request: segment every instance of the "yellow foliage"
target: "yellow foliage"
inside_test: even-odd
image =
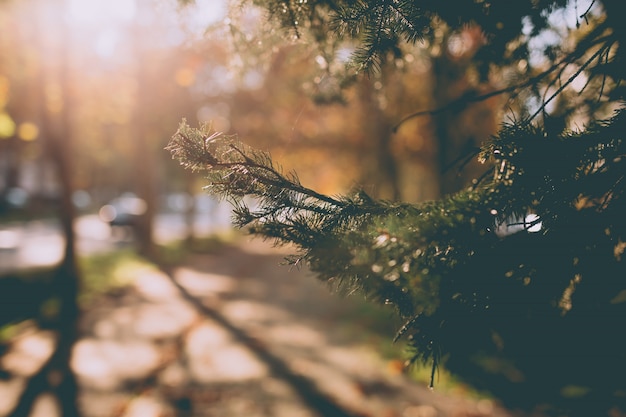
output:
[[[12,118],[6,113],[0,113],[0,138],[8,138],[12,137],[15,133],[16,125]]]
[[[31,122],[22,122],[18,127],[18,134],[19,138],[25,141],[32,141],[36,139],[39,135],[39,129],[37,125]]]

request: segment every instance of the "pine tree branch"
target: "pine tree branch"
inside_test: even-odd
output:
[[[273,166],[269,154],[253,150],[231,137],[219,132],[212,131],[210,126],[204,125],[197,129],[192,129],[184,120],[166,148],[184,166],[195,171],[207,171],[212,172],[210,185],[224,197],[242,197],[246,195],[261,197],[271,195],[270,190],[293,193],[338,207],[345,206],[344,202],[319,193],[301,185],[295,176],[288,178]],[[299,208],[315,208],[308,205]]]
[[[299,193],[336,206],[344,206],[344,203],[325,195],[318,193],[311,189],[302,186],[298,183],[290,181],[272,166],[258,163],[248,156],[239,148],[231,144],[230,148],[241,155],[245,163],[217,163],[213,166],[218,169],[236,169],[244,167],[251,168],[250,176],[256,180],[266,185],[276,187],[283,187],[285,190]],[[269,175],[257,174],[253,170],[264,171]]]
[[[294,243],[300,252],[291,262],[304,262],[318,278],[346,294],[358,292],[376,303],[394,306],[397,314],[407,322],[396,335],[408,339],[415,352],[409,363],[419,360],[432,363],[431,381],[443,357],[459,350],[455,347],[467,332],[467,323],[481,323],[480,328],[500,328],[502,312],[525,316],[527,308],[538,314],[561,314],[551,307],[571,282],[571,272],[579,273],[571,259],[587,255],[612,259],[615,243],[626,241],[626,226],[623,222],[624,200],[624,167],[626,112],[620,109],[611,119],[590,124],[584,131],[549,135],[540,127],[518,122],[505,127],[483,148],[481,159],[496,160],[492,180],[480,182],[475,188],[440,200],[414,205],[374,201],[362,193],[352,197],[330,198],[302,186],[294,175],[288,177],[272,164],[268,154],[254,150],[231,137],[211,131],[208,126],[193,130],[183,122],[167,148],[184,166],[206,172],[210,190],[234,202],[237,226],[249,225],[251,233],[283,243]],[[538,216],[513,236],[499,236],[494,231],[501,222],[524,218],[531,211]],[[524,288],[527,303],[509,303],[502,300]],[[526,288],[527,280],[542,282],[541,303],[533,299],[537,286]],[[258,208],[252,211],[244,200],[245,195],[258,198]],[[543,233],[529,233],[528,228],[541,222]],[[589,208],[579,209],[576,202],[587,199],[593,203]],[[573,232],[572,224],[586,225],[590,221],[599,227],[582,227]],[[564,265],[562,272],[550,268],[554,263]],[[592,233],[598,230],[611,232],[610,239],[606,233]]]

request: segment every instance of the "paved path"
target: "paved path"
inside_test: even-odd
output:
[[[387,361],[347,329],[344,319],[354,307],[352,301],[333,296],[307,272],[280,265],[283,254],[262,241],[253,241],[237,247],[229,247],[208,255],[195,255],[183,266],[173,269],[169,275],[161,271],[147,270],[137,275],[130,288],[105,296],[85,313],[82,323],[82,337],[75,347],[73,362],[82,390],[80,401],[86,417],[291,417],[509,417],[488,400],[474,401],[430,391],[425,386],[409,381],[393,361]],[[45,357],[45,348],[52,345],[53,336],[35,331],[15,344],[4,363],[15,373],[27,376],[35,355]],[[54,402],[44,398],[38,404],[39,416],[54,417]],[[11,391],[10,380],[0,383],[0,397]]]

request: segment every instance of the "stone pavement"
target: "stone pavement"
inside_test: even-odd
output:
[[[386,361],[370,346],[346,333],[337,320],[351,308],[351,301],[332,294],[309,273],[280,264],[285,253],[262,241],[254,240],[237,246],[227,247],[211,254],[195,255],[187,263],[168,272],[149,269],[138,275],[130,287],[104,296],[84,314],[81,328],[82,336],[75,347],[72,364],[81,385],[80,404],[86,417],[464,417],[510,417],[488,400],[474,400],[429,390],[426,386],[410,381],[393,361]],[[54,336],[40,331],[23,335],[5,356],[2,365],[13,373],[27,377],[53,348]],[[35,416],[55,417],[55,402],[44,395],[37,403]],[[0,398],[7,398],[20,387],[20,381],[0,381]],[[0,404],[0,414],[11,405]]]

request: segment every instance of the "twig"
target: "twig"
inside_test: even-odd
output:
[[[399,127],[409,120],[413,118],[424,116],[435,116],[458,106],[462,103],[467,104],[484,101],[492,97],[504,94],[516,92],[532,85],[536,84],[560,67],[568,64],[584,54],[587,49],[579,48],[566,56],[560,61],[552,65],[551,67],[537,75],[528,79],[527,81],[480,95],[470,96],[465,95],[442,106],[434,109],[418,111],[410,114],[404,117],[392,127],[392,132],[397,133]],[[589,47],[601,42],[608,40],[611,36],[605,36],[594,40],[587,46]],[[600,25],[594,32],[603,26]]]
[[[290,181],[281,181],[273,180],[267,176],[256,174],[252,171],[248,171],[246,174],[265,185],[277,187],[282,189],[299,193],[339,207],[347,205],[343,202],[319,193],[313,190]],[[273,176],[277,178],[284,179],[281,173],[269,166],[258,163],[248,157],[245,153],[231,143],[230,147],[244,158],[244,162],[218,162],[212,166],[216,167],[230,169],[241,167],[253,168],[268,172]]]
[[[607,46],[606,44],[597,50],[573,75],[569,77],[567,81],[562,85],[546,100],[542,104],[533,115],[526,120],[527,124],[531,121],[541,113],[545,110],[546,106],[556,97],[569,85],[589,66],[591,62],[597,58],[600,55],[605,52],[608,47],[609,49],[612,42],[609,42]]]

